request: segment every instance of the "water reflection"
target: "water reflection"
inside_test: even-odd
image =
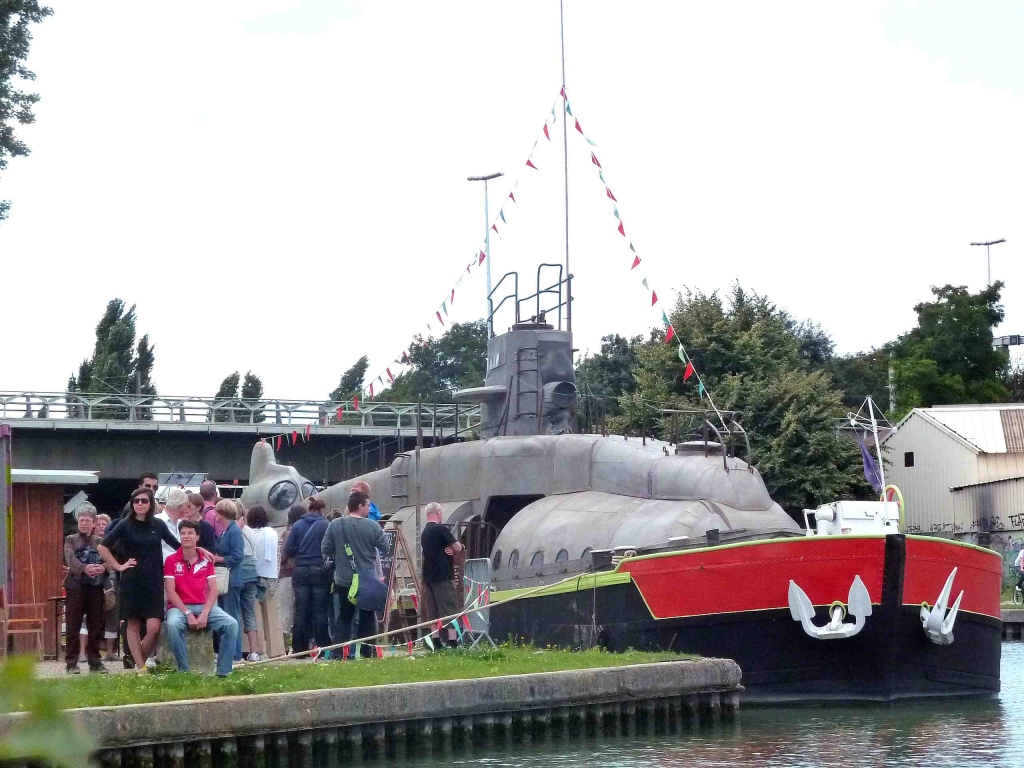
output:
[[[881,707],[744,710],[737,725],[717,727],[709,731],[686,731],[679,734],[492,746],[428,759],[404,761],[403,765],[436,768],[451,765],[487,768],[558,768],[562,766],[598,765],[616,768],[652,768],[682,766],[758,768],[765,766],[792,766],[796,768],[862,766],[928,766],[934,768],[973,766],[1024,766],[1024,734],[1020,725],[1024,710],[1024,643],[1004,643],[1002,657],[1002,692],[996,701],[942,701]]]

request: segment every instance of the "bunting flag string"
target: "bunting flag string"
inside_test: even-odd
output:
[[[707,390],[705,385],[691,358],[686,352],[677,332],[664,309],[661,309],[661,317],[666,328],[664,340],[666,344],[675,343],[678,348],[677,353],[680,360],[684,365],[683,382],[696,377],[698,397],[702,402],[706,396],[709,403],[724,426],[724,419]],[[597,168],[598,176],[605,190],[606,198],[612,202],[612,213],[617,222],[617,230],[621,236],[626,237],[624,222],[618,207],[619,202],[606,180],[603,167],[594,151],[590,150],[591,163]],[[657,291],[648,284],[648,278],[645,274],[640,282],[650,295],[651,308],[658,304]],[[629,249],[633,256],[629,270],[634,270],[641,264],[641,260],[632,241],[627,239]],[[590,147],[597,146],[582,128],[578,116],[574,116],[576,129],[584,138]],[[565,88],[559,93],[565,101],[566,114],[573,115]]]
[[[518,206],[518,201],[515,194],[518,188],[519,178],[516,178],[505,202],[499,209],[488,227],[502,240],[502,235],[497,226],[497,222],[501,221],[503,225],[507,225],[506,205],[509,201]],[[457,287],[465,275],[472,275],[474,269],[483,265],[487,254],[481,246],[474,256],[460,272],[458,280],[455,284]],[[448,305],[454,303],[454,287],[445,294],[451,298],[442,301],[435,309],[435,316],[441,325],[446,326],[442,316],[448,317]],[[549,127],[557,122],[558,100],[553,103],[542,127],[542,135],[551,143]],[[533,143],[525,163],[526,167],[539,172],[540,168],[534,161],[534,154],[539,144],[539,137]],[[368,387],[370,400],[376,397],[372,382]],[[378,376],[369,378],[370,383],[377,379],[383,387],[382,372]],[[408,356],[395,361],[399,364],[407,364]],[[386,369],[389,380],[393,383],[395,377]],[[425,324],[429,335],[433,330],[429,322]],[[576,125],[578,131],[585,136],[577,120]],[[559,93],[559,98],[565,98],[564,89]]]

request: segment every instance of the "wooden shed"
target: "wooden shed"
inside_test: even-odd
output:
[[[9,555],[6,591],[9,604],[45,604],[44,652],[47,657],[56,656],[57,647],[54,604],[47,599],[61,595],[64,529],[64,499],[66,490],[97,483],[98,479],[95,472],[50,470],[11,469],[12,506],[7,545]],[[22,635],[12,637],[15,652],[36,651],[34,636]]]

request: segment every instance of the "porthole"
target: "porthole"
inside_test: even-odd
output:
[[[492,570],[496,571],[500,569],[502,560],[502,552],[499,548],[494,554],[492,560]]]
[[[592,549],[592,547],[586,547],[583,551],[581,555],[581,559],[586,557],[591,553]]]
[[[311,482],[305,481],[302,486],[302,498],[308,498],[316,494],[317,490],[315,486]]]
[[[519,557],[519,553],[517,549],[514,549],[510,555],[508,565],[509,569],[515,569],[518,567]]]
[[[544,563],[544,556],[543,551],[537,551],[531,559],[530,566],[542,566]]]
[[[559,550],[556,556],[555,561],[557,563],[563,563],[568,561],[569,557],[568,550],[564,549]]]
[[[295,483],[289,480],[283,480],[273,485],[268,494],[268,500],[271,506],[277,510],[284,510],[293,504],[296,500],[299,494],[299,490]]]

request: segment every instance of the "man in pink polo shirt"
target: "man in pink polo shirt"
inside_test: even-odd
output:
[[[181,547],[164,562],[164,583],[168,606],[165,619],[165,630],[170,648],[174,654],[179,671],[187,672],[189,668],[187,646],[185,641],[186,631],[199,631],[207,628],[218,636],[221,648],[234,648],[239,627],[237,621],[216,605],[217,594],[214,564],[197,549],[200,525],[197,521],[183,520],[179,524]],[[219,653],[217,663],[216,676],[226,677],[232,670],[232,654]]]

